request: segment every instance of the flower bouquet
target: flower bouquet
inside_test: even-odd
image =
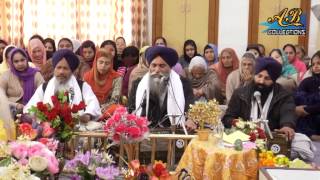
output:
[[[38,102],[37,106],[33,106],[29,109],[29,113],[35,116],[35,119],[25,118],[27,119],[21,118],[22,123],[20,126],[20,130],[22,130],[22,134],[28,135],[32,138],[37,137],[48,137],[53,136],[61,142],[66,142],[72,137],[74,125],[75,125],[79,118],[78,112],[86,108],[86,106],[82,100],[78,105],[73,104],[69,104],[69,97],[70,93],[67,91],[63,92],[59,92],[57,96],[52,96],[51,98],[53,106],[49,104],[45,104],[42,102]],[[27,124],[25,123],[32,125],[32,130]]]
[[[92,150],[84,153],[79,153],[71,160],[66,162],[66,163],[64,167],[64,172],[68,172],[67,173],[72,175],[72,179],[76,179],[82,180],[80,179],[89,180],[96,180],[103,179],[107,180],[111,179],[115,179],[116,176],[119,176],[120,172],[118,168],[114,166],[114,162],[112,156],[105,152],[101,153],[96,150]]]
[[[124,172],[126,180],[127,179],[142,179],[161,180],[171,180],[171,176],[169,173],[169,172],[166,167],[166,163],[164,163],[161,161],[155,161],[154,164],[151,164],[147,166],[145,165],[141,165],[139,161],[140,160],[134,160],[130,162],[128,167],[129,169],[125,172]]]
[[[199,125],[198,136],[199,140],[204,140],[204,141],[208,140],[209,133],[210,131],[209,129],[205,129],[205,126],[210,127],[215,126],[219,126],[217,125],[221,124],[221,120],[219,119],[221,111],[221,110],[218,103],[215,99],[207,102],[197,102],[193,105],[190,105],[190,108],[188,112],[188,118],[192,120],[198,124]]]
[[[261,150],[265,149],[267,137],[264,130],[259,127],[255,122],[247,121],[242,120],[244,119],[238,118],[240,119],[235,119],[232,121],[232,125],[231,132],[233,132],[237,130],[239,130],[246,134],[250,136],[250,141],[255,143],[257,148],[260,150]]]
[[[2,159],[0,162],[0,177],[8,177],[8,179],[26,179],[30,178],[32,179],[36,179],[35,176],[41,177],[55,174],[59,172],[59,164],[57,159],[55,156],[54,152],[50,151],[45,145],[39,142],[35,141],[31,141],[25,137],[19,137],[18,141],[14,141],[7,143],[1,142],[0,147],[0,154]]]
[[[148,122],[147,118],[143,117],[140,117],[133,114],[129,114],[126,108],[121,106],[116,109],[114,113],[106,122],[104,126],[104,130],[106,134],[110,137],[114,144],[115,143],[119,143],[121,139],[124,144],[125,149],[127,153],[128,158],[128,162],[134,159],[135,155],[138,152],[135,152],[135,144],[133,143],[139,142],[147,138],[149,133]]]

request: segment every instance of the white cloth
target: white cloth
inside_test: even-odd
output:
[[[97,118],[101,116],[101,110],[99,105],[99,101],[97,99],[90,86],[85,82],[83,83],[82,92],[74,75],[72,75],[68,81],[66,83],[68,87],[72,87],[74,92],[74,97],[72,101],[72,104],[78,104],[83,100],[86,105],[86,107],[85,111],[81,111],[80,110],[79,115],[85,114],[89,114],[95,118]],[[45,92],[43,92],[43,87],[42,89],[43,83],[42,85],[38,87],[36,91],[32,97],[26,105],[23,110],[24,113],[27,113],[29,108],[30,109],[32,106],[36,106],[38,102],[48,103],[52,105],[51,96],[53,96],[55,92],[55,77],[53,77],[48,83]]]
[[[313,154],[316,152],[316,148],[313,144],[311,140],[306,135],[299,133],[295,133],[295,135],[292,141],[291,148],[291,158],[293,158],[293,159],[298,157],[308,161],[313,161],[315,155]]]
[[[269,109],[271,101],[273,97],[273,92],[272,90],[269,94],[267,99],[262,108],[262,112],[260,112],[260,117],[258,117],[258,111],[259,107],[257,106],[259,106],[257,102],[258,101],[254,99],[254,96],[251,102],[251,112],[250,116],[251,120],[255,120],[259,119],[263,120],[267,120],[267,116]]]
[[[168,89],[167,100],[167,111],[168,115],[181,115],[181,118],[176,118],[176,124],[180,125],[184,124],[185,120],[184,112],[185,102],[183,87],[180,77],[177,73],[171,70],[167,89]],[[136,111],[135,109],[136,114],[140,116],[142,112],[142,111],[141,103],[146,96],[147,101],[146,110],[150,109],[149,108],[149,103],[150,91],[149,87],[150,73],[148,72],[142,79],[139,84],[137,88],[135,107],[136,105]],[[172,124],[173,119],[169,116],[171,122]],[[145,113],[148,114],[148,112]]]

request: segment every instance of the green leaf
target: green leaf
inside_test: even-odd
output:
[[[61,122],[61,120],[59,116],[53,120],[51,124],[53,128],[56,128],[60,126]]]
[[[11,157],[6,157],[6,158],[0,161],[0,167],[4,167],[10,165],[11,163]]]

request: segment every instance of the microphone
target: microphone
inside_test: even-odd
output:
[[[260,119],[263,118],[268,118],[263,116],[264,115],[263,112],[264,114],[263,109],[261,103],[261,93],[259,91],[255,91],[254,94],[255,95],[253,95],[257,102],[259,108],[260,114],[260,118],[259,116],[260,122],[261,120],[264,125],[265,130],[269,135],[271,139],[273,139],[273,135],[272,134],[268,124],[268,120],[266,119]]]
[[[259,91],[255,91],[253,95],[256,100],[257,101],[260,113],[260,119],[262,115],[263,110],[262,112],[263,108],[262,110],[261,97],[261,93]]]
[[[136,107],[136,109],[131,113],[137,115],[136,113],[141,109],[145,98],[147,93],[146,92],[145,90],[144,93],[140,103],[138,107]],[[147,109],[146,111],[148,111]]]

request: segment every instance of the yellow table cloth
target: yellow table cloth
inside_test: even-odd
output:
[[[219,147],[215,144],[217,144],[217,138],[213,137],[209,137],[209,141],[200,141],[196,138],[191,141],[188,145],[175,171],[178,173],[183,169],[187,170],[191,177],[197,180],[227,180],[231,179],[242,180],[246,180],[257,179],[258,164],[256,151],[253,149],[249,150],[237,151],[232,148]]]

